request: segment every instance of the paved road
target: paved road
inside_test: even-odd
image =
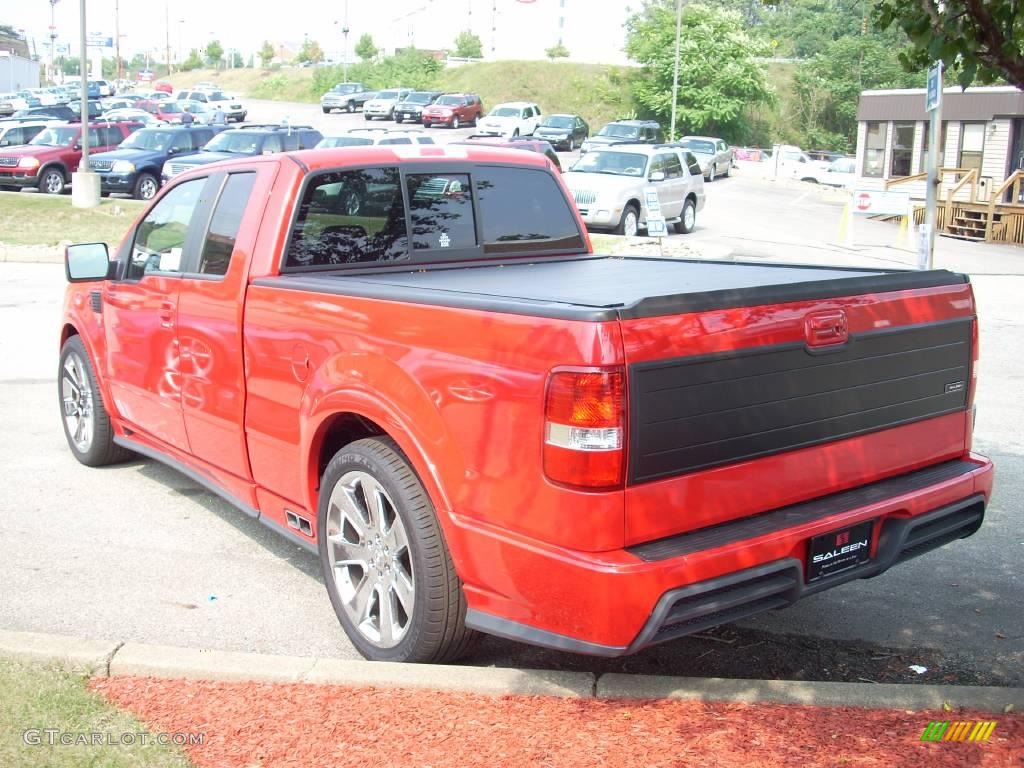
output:
[[[64,279],[59,265],[0,264],[0,418],[7,427],[0,445],[0,584],[0,627],[234,650],[355,658],[329,606],[315,559],[175,472],[148,460],[96,471],[82,467],[69,455],[57,418],[55,385],[56,331]],[[1024,684],[1024,630],[1019,562],[1024,553],[1024,412],[1020,400],[1024,338],[1019,303],[1024,287],[1024,250],[940,240],[938,265],[971,271],[981,307],[982,349],[977,446],[998,460],[997,489],[985,528],[976,536],[899,567],[878,579],[851,584],[809,599],[789,609],[743,623],[746,628],[774,634],[795,633],[837,639],[850,646],[865,641],[901,649],[936,648],[974,669],[993,672],[997,679]],[[838,249],[823,244],[837,228],[840,208],[819,190],[740,177],[714,182],[700,230],[688,242],[719,256],[745,252],[754,258],[880,265],[913,259],[910,254],[877,247]],[[489,639],[475,663],[693,673],[693,657],[701,651],[691,640],[670,644],[623,662],[596,662]],[[868,240],[888,241],[896,228],[864,222],[860,235]],[[738,654],[737,666],[754,664],[756,659]]]

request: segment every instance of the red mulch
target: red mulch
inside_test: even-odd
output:
[[[153,732],[204,732],[205,744],[187,750],[197,768],[283,768],[314,766],[388,766],[418,768],[527,766],[642,768],[669,766],[759,767],[784,765],[862,768],[1024,766],[1024,714],[993,715],[970,712],[916,712],[670,701],[628,702],[509,696],[500,698],[469,694],[299,685],[174,681],[145,678],[93,679],[91,687],[141,719]],[[923,743],[919,739],[929,720],[980,720],[998,721],[989,743]]]

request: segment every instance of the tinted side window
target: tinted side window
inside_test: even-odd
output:
[[[267,136],[264,140],[260,151],[264,153],[272,152],[274,153],[282,151],[281,137],[275,133]]]
[[[234,248],[243,215],[255,181],[256,173],[238,173],[229,175],[215,208],[201,255],[198,270],[201,274],[222,275],[226,274]]]
[[[200,202],[206,179],[197,179],[180,184],[169,192],[150,210],[137,229],[127,272],[126,279],[135,280],[150,272],[181,272],[182,251],[186,238],[189,224]]]
[[[300,133],[300,140],[301,148],[304,149],[314,148],[319,141],[323,138],[319,132],[315,131],[305,131]]]
[[[397,138],[385,139],[379,142],[382,145],[387,145],[412,144],[411,138],[406,137],[399,137]]]
[[[291,268],[402,260],[408,258],[408,238],[398,168],[374,168],[356,171],[322,173],[310,179],[299,207],[299,213],[291,234],[285,266]]]
[[[673,153],[665,156],[665,161],[664,168],[667,178],[679,178],[684,175],[682,165],[677,154]]]
[[[575,251],[584,249],[584,243],[571,208],[551,175],[539,170],[516,168],[482,167],[475,174],[476,191],[482,215],[484,253],[491,254],[524,251]]]
[[[190,130],[192,148],[196,149],[200,148],[213,138],[213,132],[208,129]]]
[[[688,170],[691,176],[701,176],[703,172],[702,171],[699,163],[695,157],[691,152],[686,152],[685,157]]]
[[[468,174],[410,174],[406,178],[412,226],[413,248],[417,250],[471,248],[476,246],[476,235],[472,200]]]
[[[181,132],[174,135],[170,148],[180,152],[192,149],[192,144],[190,136],[188,132]]]
[[[299,137],[298,133],[292,132],[284,132],[280,137],[284,151],[293,151],[299,149]]]

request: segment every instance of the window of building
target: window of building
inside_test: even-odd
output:
[[[216,205],[207,236],[200,258],[198,273],[212,275],[223,275],[227,273],[243,215],[256,177],[254,173],[237,173],[229,176]]]
[[[980,176],[985,138],[985,123],[962,123],[962,124],[960,143],[960,155],[958,163],[959,168],[977,170]]]
[[[893,133],[893,145],[890,166],[890,178],[904,177],[911,175],[914,136],[915,132],[915,123],[895,123]]]
[[[884,169],[884,160],[886,137],[886,124],[882,122],[867,122],[866,127],[866,134],[863,176],[868,177],[882,177]]]
[[[919,172],[926,172],[928,167],[928,156],[930,141],[930,125],[929,121],[922,122],[923,132],[923,141],[920,162]],[[941,168],[945,165],[945,149],[948,127],[948,121],[943,121],[940,126],[940,132],[938,166]]]

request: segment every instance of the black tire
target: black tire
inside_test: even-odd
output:
[[[515,128],[513,132],[512,137],[518,137],[520,133],[518,128]]]
[[[729,177],[731,172],[732,166],[731,162],[727,164],[725,172],[722,174],[724,179]]]
[[[367,121],[372,121],[372,116],[369,115],[364,112],[364,120]]]
[[[399,124],[403,123],[403,117],[400,116],[396,116],[395,121],[398,125]]]
[[[330,114],[331,110],[332,112],[331,108],[323,107],[322,106],[322,110],[323,114]]]
[[[716,175],[716,168],[713,162],[711,166],[710,166],[708,174],[705,180],[710,183],[715,181]]]
[[[573,152],[575,148],[574,137],[570,135],[568,142],[568,147],[567,151],[569,152]]]
[[[620,221],[613,232],[617,235],[625,235],[627,232],[627,219],[631,213],[636,223],[636,228],[639,228],[639,210],[635,204],[629,202],[624,209]],[[637,229],[634,229],[633,235],[637,235]]]
[[[361,439],[343,448],[332,458],[322,477],[317,523],[320,558],[329,598],[343,628],[355,648],[368,660],[423,663],[445,663],[454,661],[471,651],[480,638],[479,633],[465,627],[466,601],[432,504],[416,474],[394,441],[387,437]],[[337,485],[352,473],[368,475],[378,483],[393,503],[391,509],[403,525],[408,543],[408,558],[413,580],[413,607],[400,641],[394,647],[381,648],[365,636],[349,616],[339,590],[328,538],[328,521],[332,494]],[[361,578],[371,578],[368,569]]]
[[[451,129],[457,129],[460,127],[460,123],[459,119],[457,115],[453,115],[452,121],[450,125]]]
[[[133,195],[134,199],[147,201],[153,199],[159,190],[160,186],[159,181],[153,174],[147,173],[140,173],[137,179],[133,191]]]
[[[65,435],[71,452],[78,461],[86,466],[99,467],[124,461],[133,457],[132,452],[113,443],[113,429],[98,386],[92,364],[84,345],[78,335],[69,338],[63,346],[60,354],[57,380],[58,388],[58,403]],[[75,385],[77,381],[84,381],[86,401],[91,408],[92,418],[92,438],[87,448],[77,444],[69,428],[67,407],[65,403],[65,382]],[[73,369],[79,371],[80,380]]]
[[[674,224],[675,231],[680,234],[688,234],[692,232],[695,227],[696,215],[696,206],[695,201],[691,198],[687,198],[684,203],[680,216],[680,220]]]
[[[65,191],[66,181],[63,171],[59,168],[54,166],[43,169],[40,175],[38,183],[39,191],[45,194],[61,194]]]
[[[349,113],[354,113],[355,111],[355,105],[354,101],[348,101],[346,105],[346,112]]]

